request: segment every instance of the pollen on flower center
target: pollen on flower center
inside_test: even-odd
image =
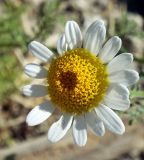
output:
[[[75,73],[71,71],[65,71],[67,72],[63,72],[60,74],[60,78],[61,86],[62,84],[63,88],[67,88],[67,89],[71,90],[75,88],[77,83],[77,78],[76,73]]]
[[[96,57],[91,53],[87,50],[82,48],[78,48],[66,52],[63,56],[59,57],[51,62],[49,69],[48,76],[48,89],[50,97],[52,101],[61,111],[72,114],[80,114],[85,113],[89,111],[98,105],[103,98],[106,92],[106,90],[108,86],[108,77],[107,75],[106,66],[102,64],[102,63],[98,57]]]

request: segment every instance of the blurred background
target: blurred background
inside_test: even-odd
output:
[[[144,18],[144,0],[0,0],[0,160],[85,160],[144,160]],[[126,133],[120,137],[107,131],[104,137],[99,138],[95,136],[90,132],[88,134],[88,140],[87,144],[84,148],[80,148],[74,145],[71,136],[71,132],[62,140],[56,144],[52,144],[47,141],[47,131],[50,125],[59,118],[59,114],[55,113],[47,122],[35,127],[28,127],[25,122],[26,115],[34,106],[40,103],[41,99],[36,99],[24,97],[20,92],[20,88],[24,85],[30,83],[37,83],[36,80],[28,78],[23,72],[24,65],[30,62],[35,62],[44,65],[29,53],[27,47],[30,41],[35,40],[39,41],[47,46],[56,53],[56,43],[59,36],[64,31],[64,25],[67,20],[76,20],[84,33],[89,24],[98,18],[103,18],[107,27],[107,39],[113,35],[117,35],[122,39],[123,43],[120,53],[125,52],[131,52],[134,56],[134,63],[133,67],[140,73],[140,79],[138,83],[130,88],[131,108],[126,112],[122,113],[117,112],[122,118],[126,126]]]

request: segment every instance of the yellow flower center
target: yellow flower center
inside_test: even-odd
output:
[[[98,57],[95,56],[87,50],[82,48],[78,48],[65,52],[65,54],[64,55],[53,60],[50,65],[48,75],[48,89],[50,97],[53,103],[63,112],[64,112],[76,115],[80,114],[85,113],[91,110],[95,107],[97,107],[102,100],[106,92],[106,90],[108,86],[108,76],[107,72],[106,67],[101,61]]]

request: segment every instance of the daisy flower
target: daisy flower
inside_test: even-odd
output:
[[[56,142],[62,139],[70,128],[72,128],[72,134],[75,143],[80,146],[84,146],[87,141],[87,128],[89,128],[98,136],[103,136],[105,133],[105,129],[107,129],[114,133],[122,135],[125,131],[125,127],[122,121],[119,117],[113,110],[117,110],[124,111],[128,109],[130,105],[129,95],[129,91],[127,87],[135,83],[139,78],[138,73],[130,68],[133,58],[132,53],[124,53],[117,55],[117,54],[121,47],[122,43],[120,38],[116,36],[112,37],[104,44],[106,33],[106,29],[103,20],[97,20],[90,25],[83,38],[79,26],[75,21],[69,21],[66,23],[64,32],[57,41],[57,54],[55,54],[45,46],[36,41],[32,41],[29,45],[30,52],[42,61],[48,64],[46,68],[40,66],[40,65],[31,63],[25,66],[25,73],[32,78],[45,79],[46,83],[42,85],[37,84],[27,85],[22,88],[23,95],[37,97],[41,97],[45,96],[45,101],[31,110],[26,119],[27,124],[30,126],[34,126],[39,124],[48,119],[57,108],[60,111],[61,115],[60,119],[54,123],[53,123],[48,132],[48,139],[52,142]]]

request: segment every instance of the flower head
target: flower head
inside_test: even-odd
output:
[[[49,96],[49,99],[35,107],[28,115],[26,121],[31,126],[38,125],[50,117],[54,110],[57,109],[61,112],[61,117],[57,122],[53,123],[48,132],[48,139],[52,142],[56,142],[63,138],[67,131],[72,127],[74,140],[77,145],[84,146],[87,140],[87,126],[89,126],[96,135],[103,136],[106,128],[117,134],[123,134],[125,130],[124,124],[118,116],[112,109],[124,111],[128,109],[130,105],[129,96],[129,91],[126,87],[133,84],[139,79],[138,73],[130,68],[133,58],[132,53],[124,53],[117,55],[118,52],[121,47],[121,39],[115,35],[103,45],[105,39],[106,31],[104,23],[102,20],[97,20],[89,26],[83,38],[81,32],[77,23],[73,21],[68,21],[65,26],[65,30],[57,42],[57,48],[58,56],[54,55],[52,51],[51,51],[39,42],[33,41],[29,44],[29,49],[33,54],[35,56],[44,62],[49,64],[49,67],[44,68],[37,64],[29,64],[25,66],[25,73],[31,77],[36,78],[46,78],[46,85],[30,85],[24,86],[22,90],[25,95],[35,97]]]

